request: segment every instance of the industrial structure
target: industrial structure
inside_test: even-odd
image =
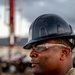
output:
[[[1,62],[0,67],[1,65],[0,71],[0,75],[1,75],[1,72],[14,72],[12,73],[17,72],[24,72],[24,69],[28,66],[30,66],[30,58],[28,57],[29,51],[22,50],[24,49],[22,48],[25,43],[26,41],[27,43],[27,38],[19,37],[15,35],[15,20],[14,22],[15,18],[14,15],[15,17],[15,1],[17,0],[4,0],[4,1],[7,7],[8,5],[8,8],[5,7],[5,10],[7,10],[3,13],[5,13],[5,16],[7,15],[6,13],[7,11],[8,12],[8,18],[9,16],[8,20],[9,18],[8,25],[6,21],[7,18],[5,17],[5,24],[7,24],[7,25],[9,28],[9,33],[8,37],[1,38],[0,36],[0,58]],[[12,69],[13,65],[15,67],[13,71]]]

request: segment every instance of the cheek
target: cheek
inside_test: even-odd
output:
[[[49,53],[42,53],[42,55],[40,55],[40,66],[44,68],[48,65],[50,65],[47,63],[50,63],[51,58],[50,60],[51,57]]]
[[[58,65],[60,61],[60,57],[59,53],[50,52],[46,52],[45,54],[44,52],[40,58],[40,64],[41,62],[40,66],[44,68],[45,68],[48,67],[46,68],[50,67],[51,68],[53,66],[57,66],[57,63]]]
[[[40,55],[40,62],[39,66],[42,70],[44,72],[49,70],[50,71],[52,66],[52,62],[53,64],[51,57],[48,53],[43,54],[45,53],[43,53],[41,57]]]

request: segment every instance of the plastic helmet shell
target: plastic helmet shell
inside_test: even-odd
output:
[[[23,48],[26,49],[30,49],[34,43],[35,43],[46,40],[56,38],[68,37],[69,38],[70,37],[71,38],[75,37],[75,33],[74,35],[72,28],[67,22],[57,15],[53,14],[45,14],[40,16],[32,23],[32,25],[30,27],[29,32],[29,36],[28,41]]]

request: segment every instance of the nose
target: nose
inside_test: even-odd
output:
[[[37,52],[34,50],[32,50],[30,54],[30,56],[31,58],[36,57],[38,56]]]

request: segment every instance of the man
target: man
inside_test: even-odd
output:
[[[24,49],[29,49],[27,50],[31,49],[29,50],[33,49],[32,50],[30,54],[31,59],[32,57],[31,64],[32,62],[33,73],[36,75],[75,75],[75,70],[72,65],[73,64],[72,61],[72,56],[71,58],[72,53],[71,53],[74,47],[75,43],[74,41],[75,35],[72,30],[72,27],[61,18],[57,15],[53,14],[44,14],[46,15],[42,15],[37,18],[32,24],[30,27],[29,32],[29,34],[28,43],[25,44]]]

